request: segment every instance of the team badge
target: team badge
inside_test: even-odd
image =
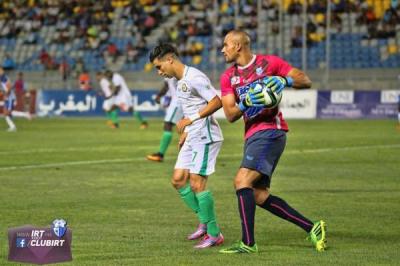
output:
[[[52,229],[56,236],[60,238],[63,237],[67,229],[67,222],[65,220],[61,219],[57,219],[53,221],[52,225]]]
[[[184,83],[183,82],[181,89],[183,92],[187,92],[188,90],[188,88],[186,84]]]
[[[235,85],[240,83],[240,77],[238,76],[233,76],[230,81],[231,83],[231,85]]]
[[[263,70],[262,67],[258,67],[257,69],[256,67],[256,74],[259,76],[263,74]]]

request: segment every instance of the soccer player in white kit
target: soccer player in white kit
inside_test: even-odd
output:
[[[1,86],[0,88],[4,96],[4,107],[3,105],[5,119],[9,127],[6,131],[12,132],[17,130],[16,126],[13,121],[12,118],[12,112],[16,98],[14,93],[12,89],[12,85],[10,80],[6,74],[5,73],[3,67],[0,67],[0,80]]]
[[[164,119],[164,129],[162,137],[160,143],[159,151],[156,153],[148,155],[147,158],[149,160],[158,162],[162,162],[165,154],[172,139],[172,129],[177,122],[183,117],[182,109],[178,101],[176,94],[177,82],[178,82],[176,78],[165,78],[163,87],[157,95],[155,101],[160,104],[161,97],[165,96],[164,97],[165,100],[163,104],[167,106],[166,113]]]
[[[110,82],[110,86],[112,91],[114,91],[115,95],[114,100],[114,104],[122,111],[127,112],[131,112],[136,119],[141,123],[140,128],[145,130],[148,126],[147,121],[143,119],[143,118],[139,112],[134,110],[132,96],[124,78],[118,73],[114,73],[108,70],[105,75]]]
[[[103,104],[103,109],[105,112],[108,119],[107,124],[112,128],[118,128],[119,126],[118,109],[118,107],[114,105],[114,96],[110,86],[110,81],[108,81],[104,74],[104,73],[99,71],[96,75],[96,78],[99,83],[104,99]]]
[[[216,220],[213,196],[206,186],[208,176],[214,172],[216,159],[222,144],[223,138],[221,130],[216,120],[212,115],[216,111],[222,107],[221,99],[205,74],[195,68],[184,65],[179,59],[177,50],[171,44],[160,44],[153,49],[149,58],[157,69],[159,75],[169,78],[174,77],[178,80],[177,91],[178,100],[182,107],[184,118],[177,123],[178,131],[181,135],[179,141],[180,149],[171,182],[187,206],[197,214],[199,221],[196,231],[188,236],[189,241],[204,237],[194,248],[206,248],[222,244],[224,239]]]

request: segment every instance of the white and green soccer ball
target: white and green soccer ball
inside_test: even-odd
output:
[[[281,101],[282,97],[282,92],[280,93],[278,93],[274,91],[269,88],[263,83],[256,83],[252,89],[256,93],[261,91],[264,97],[264,102],[265,108],[271,109],[272,108],[276,108],[274,107],[278,106]]]

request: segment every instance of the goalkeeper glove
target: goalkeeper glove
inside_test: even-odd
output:
[[[293,84],[293,78],[289,77],[290,76],[284,77],[276,76],[272,76],[270,77],[264,78],[263,83],[274,92],[279,93],[281,93],[284,88],[287,87],[291,87]]]
[[[265,106],[263,90],[263,84],[256,84],[256,86],[250,88],[245,97],[239,104],[239,109],[243,112],[246,110],[250,107],[261,107]]]

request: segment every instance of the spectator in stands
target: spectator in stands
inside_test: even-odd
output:
[[[115,43],[111,42],[107,45],[107,46],[106,50],[104,54],[104,57],[107,58],[111,58],[114,63],[115,63],[117,59],[120,54],[120,53]]]
[[[88,91],[92,89],[90,80],[90,76],[88,72],[84,72],[80,74],[79,79],[79,87],[81,90]]]
[[[292,1],[288,7],[288,14],[292,15],[297,14],[301,14],[302,12],[302,5],[299,0],[296,0]]]
[[[76,61],[76,62],[73,66],[72,74],[75,78],[79,77],[80,74],[86,71],[85,65],[83,60],[80,56]]]
[[[64,56],[61,61],[59,65],[59,71],[61,75],[62,79],[64,82],[68,79],[70,71],[70,67],[68,63],[67,58]]]
[[[137,49],[133,46],[132,42],[128,42],[126,46],[126,50],[127,60],[129,63],[136,63],[138,58],[138,53]]]
[[[26,89],[25,86],[24,77],[23,72],[18,72],[17,78],[14,84],[15,93],[18,94],[24,94]]]
[[[10,54],[7,53],[5,56],[5,57],[4,61],[2,65],[4,70],[12,70],[16,68],[16,64],[14,60],[13,59]]]

